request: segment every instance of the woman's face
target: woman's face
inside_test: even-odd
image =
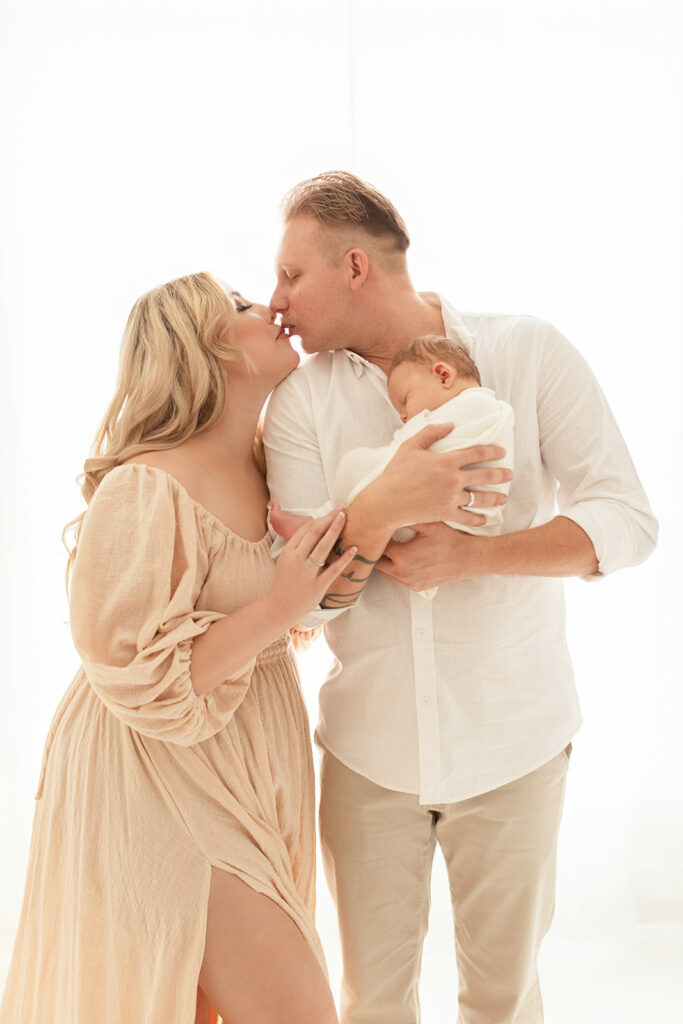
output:
[[[251,303],[244,299],[239,292],[233,291],[231,297],[237,306],[237,315],[232,324],[232,344],[249,356],[253,370],[246,366],[243,369],[244,375],[251,378],[266,379],[273,387],[286,377],[298,365],[300,357],[282,328],[274,323],[274,316],[268,306]],[[230,376],[241,375],[240,364],[230,364]]]

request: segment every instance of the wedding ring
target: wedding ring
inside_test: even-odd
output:
[[[310,561],[315,565],[320,568],[324,567],[326,563],[325,562],[321,562],[315,559],[311,553],[307,556]]]
[[[474,505],[475,499],[475,494],[474,490],[469,492],[470,495],[468,503],[465,505],[461,506],[461,508],[466,509],[470,508]]]

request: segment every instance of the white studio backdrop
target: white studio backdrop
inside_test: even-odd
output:
[[[8,953],[18,917],[42,745],[54,708],[78,665],[68,632],[61,529],[82,508],[75,481],[113,388],[121,330],[135,297],[161,280],[208,268],[263,302],[271,295],[280,197],[293,184],[324,169],[347,168],[374,183],[397,204],[411,232],[410,266],[417,287],[443,291],[460,309],[531,313],[552,320],[586,355],[613,406],[661,525],[660,547],[647,564],[592,585],[568,581],[569,631],[585,722],[575,744],[561,844],[557,918],[550,940],[580,962],[588,935],[611,957],[635,936],[683,934],[680,633],[681,379],[683,249],[682,6],[665,0],[396,0],[211,2],[6,0],[1,13],[2,142],[0,327],[2,334],[2,634],[3,640],[0,952]],[[451,954],[447,886],[437,870],[430,952]],[[319,926],[336,976],[338,950],[332,911],[321,883]],[[321,648],[304,660],[306,689],[312,716],[326,656]]]

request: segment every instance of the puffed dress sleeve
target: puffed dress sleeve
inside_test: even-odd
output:
[[[200,515],[201,510],[174,478],[162,471],[139,464],[128,464],[109,471],[93,496],[82,527],[72,574],[70,605],[72,635],[90,685],[108,709],[129,727],[148,737],[187,747],[213,736],[228,723],[248,690],[255,658],[208,693],[199,696],[191,686],[190,663],[193,639],[206,631],[212,623],[225,616],[222,612],[196,609],[197,600],[210,566],[213,529]]]

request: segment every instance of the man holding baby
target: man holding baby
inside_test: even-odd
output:
[[[296,186],[287,196],[272,307],[313,357],[286,378],[271,398],[264,435],[271,497],[288,512],[308,516],[331,500],[338,464],[354,448],[386,446],[401,423],[398,392],[389,398],[386,376],[399,349],[427,334],[465,348],[484,386],[514,411],[514,478],[502,447],[485,441],[452,452],[427,450],[452,430],[448,422],[431,422],[404,442],[379,474],[350,501],[341,547],[359,548],[353,564],[302,626],[323,625],[336,664],[321,690],[317,737],[322,749],[320,828],[326,872],[338,912],[344,961],[342,1024],[417,1024],[421,950],[427,928],[431,864],[437,842],[447,864],[454,915],[461,1024],[538,1024],[544,1019],[535,960],[553,914],[556,848],[571,740],[581,721],[565,636],[562,576],[593,578],[644,560],[655,546],[656,522],[604,396],[583,358],[551,324],[529,317],[460,314],[440,295],[415,292],[407,270],[408,233],[395,207],[373,187],[346,172],[330,172]],[[477,532],[493,511],[504,506],[503,533]],[[409,524],[417,534],[405,544],[391,536]]]

